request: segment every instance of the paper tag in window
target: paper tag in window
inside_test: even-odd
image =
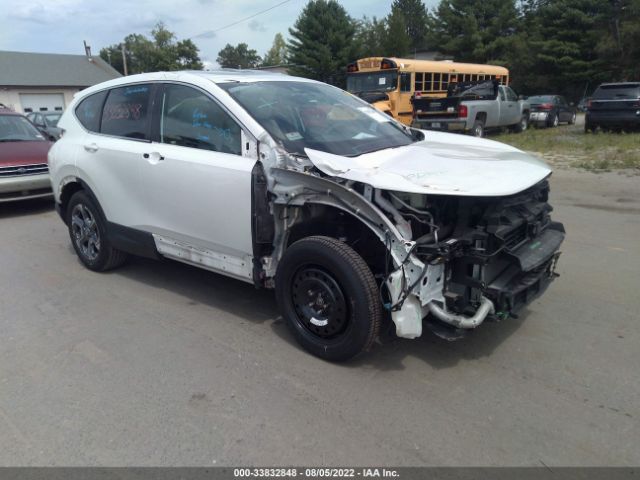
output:
[[[303,138],[301,134],[300,133],[296,131],[297,132],[293,132],[287,133],[285,134],[287,138],[291,141],[295,141],[300,140]]]
[[[378,83],[379,81],[379,85],[385,85],[386,83],[386,77],[383,77],[379,78]]]
[[[388,122],[390,120],[389,117],[379,112],[373,108],[367,107],[359,107],[358,110],[365,114],[374,120],[380,123]]]

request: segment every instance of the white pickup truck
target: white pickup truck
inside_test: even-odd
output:
[[[494,80],[477,82],[464,82],[451,85],[446,98],[420,97],[416,95],[412,100],[413,106],[413,127],[423,129],[449,131],[464,133],[469,133],[477,137],[483,137],[487,129],[507,127],[518,133],[527,129],[529,121],[530,106],[526,101],[520,100],[514,91],[508,86],[500,85]]]

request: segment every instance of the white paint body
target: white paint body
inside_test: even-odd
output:
[[[353,158],[307,149],[305,151],[314,165],[326,174],[365,183],[379,189],[413,193],[463,196],[504,196],[520,192],[542,180],[551,173],[551,169],[542,161],[513,147],[494,141],[463,135],[428,131],[424,131],[425,140],[406,146],[376,151]]]
[[[251,172],[258,160],[258,138],[262,147],[260,161],[268,158],[264,151],[273,152],[274,141],[263,128],[216,83],[221,82],[289,81],[312,82],[283,75],[251,72],[241,74],[234,72],[178,72],[144,74],[121,78],[91,87],[76,96],[58,124],[66,132],[48,154],[56,202],[60,202],[61,189],[69,182],[81,180],[93,191],[108,221],[152,234],[159,254],[250,282],[253,270]],[[551,169],[542,162],[514,148],[492,141],[445,133],[425,132],[425,140],[408,146],[383,150],[351,158],[310,150],[306,152],[311,162],[321,171],[330,176],[362,182],[378,189],[424,194],[475,196],[503,196],[522,191],[549,175]],[[75,106],[88,95],[118,86],[175,81],[203,90],[227,110],[242,130],[242,155],[232,154],[87,132],[75,117]],[[416,312],[396,320],[407,337],[420,336],[422,313],[427,299],[435,298],[439,286],[425,285],[422,303],[407,302]],[[372,108],[363,101],[363,107]]]

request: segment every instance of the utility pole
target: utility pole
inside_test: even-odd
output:
[[[122,45],[121,43],[121,48],[122,58],[123,62],[124,76],[127,76],[128,75],[128,71],[127,64],[125,47],[124,42]]]

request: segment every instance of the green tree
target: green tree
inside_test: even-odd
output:
[[[122,43],[105,47],[100,50],[100,56],[121,73],[125,73],[122,58],[121,46],[124,44],[128,70],[129,74],[159,71],[167,71],[186,69],[201,70],[203,67],[197,46],[189,39],[176,42],[175,34],[167,29],[161,21],[153,28],[150,39],[141,34],[133,34],[127,35]]]
[[[473,0],[442,0],[434,12],[429,15],[429,45],[437,45],[441,52],[452,56],[458,61],[485,63],[504,63],[511,46],[513,38],[518,29],[519,19],[515,0],[484,0],[480,2]]]
[[[244,69],[257,67],[260,64],[261,58],[254,49],[249,49],[247,43],[239,43],[236,47],[228,44],[221,50],[218,53],[217,61],[220,66],[226,68],[240,68]]]
[[[281,33],[277,33],[274,38],[272,46],[269,50],[265,55],[262,64],[263,66],[267,66],[282,65],[286,63],[287,50],[286,43]]]
[[[288,44],[289,58],[289,63],[294,65],[288,70],[293,74],[339,85],[344,84],[344,74],[346,65],[355,58],[357,51],[357,45],[353,40],[356,29],[356,25],[343,7],[335,0],[310,0],[306,5],[289,32],[292,37]]]
[[[402,13],[405,24],[407,34],[410,40],[409,51],[414,52],[425,47],[425,43],[427,31],[427,10],[422,0],[394,0],[391,7],[392,16],[394,12]]]
[[[606,66],[605,68],[611,80],[637,80],[640,76],[640,0],[611,0],[605,7],[603,27],[603,32],[596,48],[597,54]]]
[[[386,18],[386,30],[383,42],[385,56],[404,57],[408,54],[411,47],[411,39],[408,33],[404,15],[398,8],[392,10],[391,14]]]
[[[361,20],[356,22],[356,32],[354,36],[354,42],[356,46],[356,57],[361,58],[379,56],[383,56],[386,54],[385,49],[385,45],[387,30],[386,19],[378,20],[375,16],[371,19],[365,16]]]
[[[603,36],[607,3],[600,0],[556,0],[540,3],[534,13],[534,18],[530,23],[533,31],[529,38],[532,62],[529,78],[523,80],[526,89],[554,93],[562,93],[573,98],[579,97],[587,84],[597,83],[608,78],[605,63],[596,53],[596,47]]]

